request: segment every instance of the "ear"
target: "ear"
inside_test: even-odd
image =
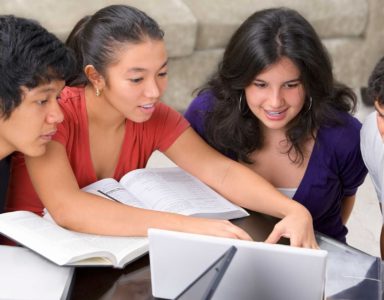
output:
[[[97,71],[93,65],[86,65],[84,68],[84,72],[90,82],[91,82],[95,89],[103,90],[105,83],[104,77]]]

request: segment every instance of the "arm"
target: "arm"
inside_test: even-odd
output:
[[[347,222],[351,214],[355,201],[355,195],[351,196],[345,197],[342,199],[341,208],[341,216],[343,225],[345,225]]]
[[[165,153],[173,161],[182,168],[197,177],[208,185],[233,202],[243,207],[284,219],[277,223],[273,231],[265,242],[277,242],[282,236],[291,238],[291,245],[317,248],[317,244],[315,240],[311,216],[307,210],[299,203],[286,197],[280,193],[270,184],[260,176],[238,163],[227,158],[209,146],[190,128],[185,131]]]
[[[147,234],[148,228],[158,228],[237,238],[250,239],[248,235],[241,229],[227,221],[203,219],[136,208],[118,203],[81,191],[70,166],[64,146],[53,140],[48,144],[46,153],[41,157],[34,158],[26,157],[26,163],[33,185],[41,200],[56,222],[60,225],[75,231],[106,235],[131,236],[142,236]]]

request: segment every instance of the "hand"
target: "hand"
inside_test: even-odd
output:
[[[309,212],[301,205],[285,217],[279,222],[275,225],[273,230],[265,241],[267,243],[277,243],[281,237],[285,237],[290,239],[291,246],[319,249],[319,247],[316,241],[314,233],[313,226],[312,218]]]
[[[184,220],[186,221],[182,229],[183,231],[193,233],[208,235],[230,238],[245,240],[253,240],[244,230],[237,226],[226,220],[218,220],[212,219],[196,218],[188,217]]]

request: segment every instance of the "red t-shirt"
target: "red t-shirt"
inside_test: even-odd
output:
[[[135,123],[126,119],[125,135],[118,162],[113,176],[117,181],[125,174],[132,170],[145,167],[150,156],[156,150],[165,151],[190,125],[179,113],[162,103],[158,103],[152,116],[148,121],[141,123]],[[67,87],[62,91],[60,103],[65,119],[58,127],[58,131],[53,139],[64,145],[72,168],[80,188],[98,180],[91,161],[88,129],[88,122],[84,92],[84,88]],[[33,188],[26,169],[23,155],[17,152],[12,160],[10,183],[9,184],[6,211],[27,210],[42,214],[44,208]]]

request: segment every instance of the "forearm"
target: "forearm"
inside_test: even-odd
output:
[[[80,191],[71,195],[69,193],[65,198],[71,197],[72,201],[59,201],[62,205],[48,207],[49,212],[57,223],[61,226],[75,231],[89,233],[105,235],[128,236],[145,236],[149,227],[177,230],[182,230],[185,216],[137,208],[112,201],[90,194]]]
[[[221,178],[214,188],[220,191],[222,194],[233,202],[243,207],[280,218],[282,218],[290,214],[294,210],[306,210],[302,205],[282,194],[266,180],[251,170],[237,163],[231,162],[227,167],[223,167]],[[243,189],[245,185],[248,189]]]

